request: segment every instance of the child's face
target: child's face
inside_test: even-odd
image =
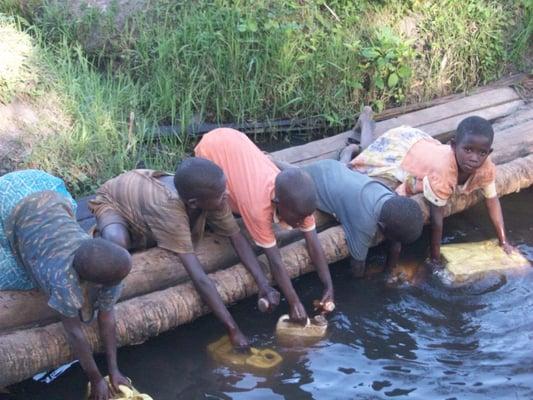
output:
[[[280,201],[277,206],[279,216],[281,220],[289,225],[294,228],[297,228],[303,225],[305,218],[309,215],[304,215],[298,212],[291,207],[289,207],[284,203]]]
[[[216,210],[220,210],[224,208],[228,200],[228,193],[226,189],[223,191],[218,193],[214,193],[213,196],[203,199],[198,201],[198,208],[209,211]]]
[[[482,135],[474,134],[468,134],[459,142],[451,144],[455,152],[456,160],[460,171],[470,174],[476,171],[483,163],[492,151],[491,147],[492,143],[488,138]]]

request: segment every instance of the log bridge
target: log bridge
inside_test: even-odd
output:
[[[439,140],[446,141],[463,118],[476,114],[492,121],[496,132],[492,157],[497,166],[496,184],[499,197],[533,185],[533,106],[521,93],[521,79],[532,79],[522,76],[514,81],[479,89],[470,95],[456,95],[424,104],[418,105],[389,110],[377,116],[377,134],[403,124],[420,128]],[[118,342],[120,346],[138,344],[163,332],[192,321],[209,311],[194,288],[177,256],[162,249],[154,248],[133,255],[133,269],[125,281],[125,289],[116,308]],[[26,292],[0,291],[0,387],[24,380],[39,372],[56,367],[73,359],[73,354],[58,318],[47,306],[45,296],[35,290]],[[257,289],[252,278],[238,259],[227,239],[207,233],[204,239],[197,247],[198,256],[225,303],[229,304],[257,293]],[[327,158],[335,158],[353,130],[341,134],[272,153],[276,159],[300,165]],[[302,239],[297,233],[280,234],[281,256],[290,276],[294,278],[314,270]],[[349,256],[343,229],[325,214],[316,213],[319,237],[329,263],[334,263]],[[480,192],[467,196],[457,196],[449,204],[445,215],[457,213],[469,208],[481,199]],[[101,351],[101,342],[94,324],[83,328],[94,351]],[[81,201],[77,218],[86,227],[91,221],[85,203]],[[417,199],[427,220],[429,213],[427,203],[418,195]],[[259,261],[271,280],[266,257],[259,254]]]

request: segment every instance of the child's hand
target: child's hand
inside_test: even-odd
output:
[[[90,400],[108,400],[111,396],[109,389],[108,384],[102,377],[97,381],[91,381],[91,385],[90,394],[88,398]]]
[[[320,301],[314,301],[313,304],[316,310],[319,310],[322,314],[326,314],[332,312],[335,308],[333,289],[329,288],[330,289],[325,289],[323,293],[322,298]]]
[[[515,252],[518,252],[517,248],[511,245],[507,242],[502,242],[504,243],[500,243],[501,248],[502,247],[506,254],[510,255]]]
[[[238,330],[238,329],[234,331],[229,333],[229,337],[232,344],[235,350],[239,352],[246,352],[250,350],[250,344],[248,340],[244,334]]]
[[[444,264],[442,260],[429,257],[425,260],[424,264],[431,272],[435,272],[436,271],[441,270],[444,268]]]
[[[308,317],[304,307],[302,303],[298,301],[298,302],[294,303],[290,305],[289,315],[290,319],[291,322],[300,323],[303,325],[306,324]]]
[[[126,377],[118,370],[112,372],[111,371],[109,375],[111,387],[110,388],[112,392],[113,396],[114,395],[120,394],[120,391],[119,386],[121,385],[126,386],[131,388],[132,386],[130,380]]]
[[[275,289],[269,286],[268,286],[259,292],[259,299],[264,301],[264,303],[269,303],[266,309],[260,309],[260,311],[265,312],[271,312],[279,305],[280,299],[280,293]]]

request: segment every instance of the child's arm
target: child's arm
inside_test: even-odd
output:
[[[67,334],[67,338],[76,358],[78,359],[91,384],[91,393],[90,400],[108,400],[110,396],[108,385],[106,381],[103,378],[94,360],[90,346],[81,327],[81,322],[79,317],[63,317],[61,319],[63,326]]]
[[[291,321],[306,323],[307,319],[307,313],[293,287],[289,276],[284,266],[278,246],[274,246],[269,248],[264,248],[264,252],[268,258],[274,279],[279,286],[287,301],[290,309],[289,314]]]
[[[240,330],[236,323],[224,304],[215,286],[211,280],[206,274],[195,253],[177,253],[180,259],[188,273],[195,287],[199,292],[201,297],[219,320],[224,324],[227,330],[233,346],[239,349],[245,349],[249,348],[249,343],[247,339]]]
[[[354,260],[356,259],[352,258],[350,260],[350,270],[352,277],[357,278],[361,278],[364,276],[366,268],[366,261]]]
[[[442,238],[443,228],[444,211],[444,207],[435,206],[432,202],[430,205],[431,223],[431,251],[430,253],[432,262],[439,264],[441,263],[440,256],[440,247]]]
[[[393,271],[396,267],[398,263],[401,252],[402,247],[401,242],[394,241],[390,243],[388,251],[387,260],[387,268],[389,272]]]
[[[260,266],[254,253],[247,239],[243,236],[241,232],[238,232],[230,237],[232,243],[234,248],[241,260],[243,264],[254,278],[259,290],[259,298],[265,298],[269,304],[269,311],[271,311],[279,305],[280,295],[278,291],[271,287],[263,271]]]
[[[515,249],[507,241],[506,236],[503,216],[500,202],[498,197],[496,196],[491,198],[485,198],[485,203],[489,213],[490,218],[495,229],[498,237],[500,246],[502,247],[507,254],[509,254]]]
[[[114,307],[110,310],[99,310],[98,315],[98,323],[101,337],[103,342],[106,355],[109,375],[111,384],[111,388],[115,393],[119,391],[119,385],[124,385],[130,387],[131,385],[128,379],[124,376],[123,376],[118,367],[117,358],[116,324],[115,318]]]
[[[324,252],[317,235],[316,229],[312,229],[311,231],[303,231],[303,233],[311,260],[315,266],[318,274],[324,286],[324,288],[321,303],[325,304],[330,301],[334,303],[334,292],[328,264]]]

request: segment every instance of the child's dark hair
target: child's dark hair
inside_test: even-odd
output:
[[[455,138],[456,143],[460,143],[467,135],[480,135],[484,136],[489,139],[491,144],[493,142],[494,132],[491,123],[487,120],[481,117],[477,116],[472,116],[464,119],[460,122],[457,128]]]
[[[192,157],[184,160],[177,166],[174,178],[174,184],[180,197],[186,200],[194,198],[202,198],[224,190],[225,180],[224,174],[221,168],[211,161],[200,157]]]
[[[96,238],[84,240],[75,252],[72,265],[80,277],[85,280],[96,283],[106,284],[119,282],[130,272],[132,264],[131,257],[127,250],[111,242],[101,238]]]
[[[396,195],[386,201],[383,205],[380,216],[380,221],[385,225],[387,233],[395,239],[405,244],[411,243],[417,240],[421,235],[424,223],[423,214],[418,204],[413,200],[407,197]]]
[[[317,196],[314,182],[308,173],[299,168],[287,168],[278,174],[275,181],[275,189],[276,197],[288,205],[302,215],[310,215],[316,210]]]

